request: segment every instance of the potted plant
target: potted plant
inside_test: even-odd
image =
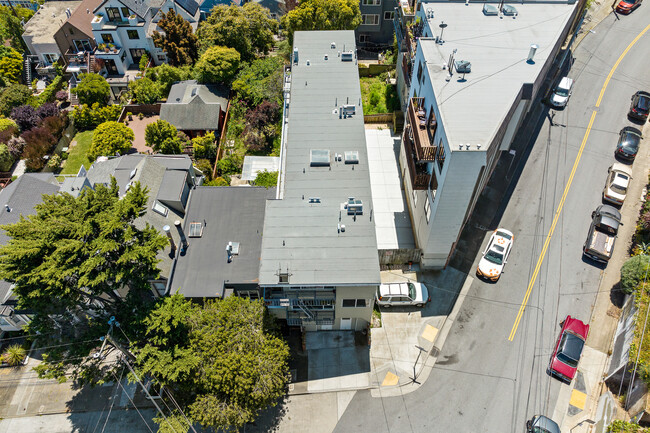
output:
[[[144,117],[144,114],[141,112],[139,114],[138,112],[138,117],[141,121]]]
[[[105,50],[106,52],[106,44],[104,43],[100,43],[98,46],[98,48],[99,50],[104,52]]]
[[[131,112],[127,112],[127,116],[129,121],[132,121],[133,119],[133,113]]]
[[[115,45],[113,43],[109,43],[108,46],[110,51],[115,51]]]

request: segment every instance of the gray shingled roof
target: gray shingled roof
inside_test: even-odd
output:
[[[372,204],[364,122],[357,65],[355,61],[344,62],[337,55],[337,50],[355,50],[354,31],[314,31],[295,33],[294,48],[299,50],[299,63],[292,66],[291,102],[289,110],[283,166],[284,196],[281,200],[271,200],[267,202],[260,274],[260,285],[274,285],[279,283],[278,271],[289,272],[289,285],[379,284],[380,280],[377,244],[374,223],[372,219]],[[329,166],[310,166],[310,151],[320,149],[329,151]],[[355,217],[342,207],[350,196],[363,202],[363,214]],[[347,151],[358,151],[358,164],[347,164],[335,161],[335,154],[343,155]],[[355,115],[341,119],[336,108],[346,102],[355,106]],[[309,197],[320,198],[319,203],[309,203]],[[339,223],[346,226],[345,232],[338,232]],[[336,49],[331,48],[331,42],[336,42]]]
[[[160,118],[167,121],[180,130],[218,130],[221,111],[225,111],[228,103],[227,92],[219,86],[197,84],[196,80],[189,80],[174,84],[171,89],[166,103],[161,105]]]
[[[262,240],[262,232],[266,200],[275,197],[275,188],[249,187],[197,187],[191,194],[184,226],[185,235],[189,235],[190,222],[208,223],[203,227],[201,237],[188,237],[189,247],[184,256],[179,256],[169,288],[173,294],[177,291],[187,297],[197,298],[223,297],[225,280],[232,284],[257,284]],[[228,242],[240,242],[240,253],[232,258],[232,263],[227,263],[226,247]]]

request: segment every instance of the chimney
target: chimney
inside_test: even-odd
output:
[[[173,223],[176,227],[180,237],[180,249],[181,253],[184,253],[185,251],[189,246],[189,244],[182,229],[180,220],[177,220]]]
[[[534,64],[534,57],[538,48],[538,45],[534,44],[531,44],[527,60],[527,63],[532,64]]]
[[[169,240],[171,246],[171,250],[172,254],[176,249],[176,246],[172,236],[171,234],[171,230],[169,225],[165,225],[164,227],[163,225],[163,230],[167,236]]]
[[[5,208],[7,212],[11,212],[11,209],[8,204],[5,204]]]

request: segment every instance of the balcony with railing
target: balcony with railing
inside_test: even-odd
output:
[[[429,188],[430,183],[435,183],[436,185],[432,185],[432,189],[437,189],[437,183],[435,180],[435,175],[432,180],[432,176],[427,169],[428,164],[418,163],[416,162],[415,147],[413,142],[408,133],[405,131],[403,142],[410,179],[413,190],[425,190]]]
[[[410,132],[415,146],[417,161],[435,161],[436,149],[433,145],[433,140],[437,126],[437,122],[434,113],[430,112],[428,117],[424,105],[424,98],[418,97],[414,97],[409,101],[408,112],[408,128],[405,128],[405,135]]]
[[[90,69],[92,53],[89,51],[84,51],[78,52],[68,49],[64,55],[66,66],[66,72],[72,73],[70,72],[84,73],[91,72]]]
[[[401,69],[402,67],[402,75],[404,78],[405,83],[407,87],[410,87],[411,82],[412,66],[411,60],[408,58],[406,54],[402,56]]]

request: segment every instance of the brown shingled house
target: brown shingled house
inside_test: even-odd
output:
[[[63,56],[65,63],[65,72],[72,74],[76,79],[80,73],[93,72],[94,57],[93,52],[96,47],[96,43],[92,31],[91,22],[94,16],[92,11],[101,4],[101,0],[83,0],[81,4],[72,13],[55,34],[54,38],[58,47]]]

